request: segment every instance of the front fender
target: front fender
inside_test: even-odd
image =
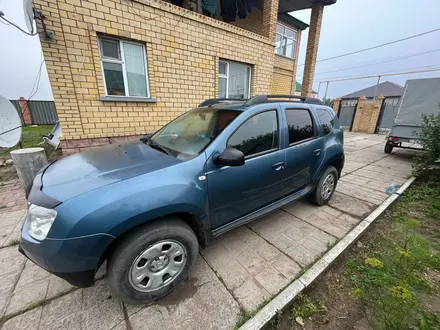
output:
[[[122,195],[122,191],[117,188],[107,189],[105,193],[97,191],[79,196],[62,204],[57,208],[58,216],[48,236],[52,238],[71,238],[93,234],[104,233],[117,237],[134,227],[163,216],[174,213],[191,213],[200,219],[204,228],[210,228],[207,212],[208,200],[204,190],[192,186],[175,184],[146,189],[130,195]],[[96,200],[95,204],[88,203],[91,200]]]

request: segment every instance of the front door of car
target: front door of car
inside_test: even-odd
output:
[[[288,107],[284,108],[288,129],[288,145],[285,150],[286,152],[286,162],[285,171],[286,177],[283,183],[283,194],[287,195],[301,190],[305,188],[311,183],[314,176],[325,156],[324,140],[320,137],[314,117],[309,109]]]
[[[276,110],[270,110],[256,114],[248,119],[233,133],[228,137],[227,146],[235,148],[243,152],[245,156],[245,163],[241,166],[218,166],[209,161],[207,174],[211,224],[213,229],[217,228],[275,201],[281,197],[281,186],[284,176],[285,151],[279,149],[280,143],[278,114]]]

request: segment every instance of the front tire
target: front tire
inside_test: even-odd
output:
[[[327,204],[333,195],[336,189],[338,177],[338,172],[335,167],[329,166],[323,173],[318,181],[316,186],[314,190],[308,195],[308,200],[312,203],[316,205],[321,206]]]
[[[145,304],[161,298],[169,294],[185,280],[196,263],[199,251],[197,237],[188,225],[178,218],[172,217],[155,221],[142,227],[123,238],[113,251],[108,261],[107,270],[107,278],[110,289],[117,298],[126,303],[135,304]]]

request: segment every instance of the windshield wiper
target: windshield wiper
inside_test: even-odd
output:
[[[152,140],[147,141],[149,142],[148,144],[149,146],[161,151],[167,154],[168,155],[172,156],[172,154],[164,147],[157,143]]]

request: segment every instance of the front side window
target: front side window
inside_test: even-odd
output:
[[[277,25],[276,42],[275,53],[286,57],[294,59],[296,54],[297,38],[297,31],[294,30],[283,25],[278,23]]]
[[[232,134],[228,141],[228,146],[235,148],[243,152],[245,156],[249,156],[277,149],[278,147],[278,124],[276,110],[261,113],[254,116],[249,119],[243,124],[240,127],[236,132]]]
[[[329,112],[329,111],[322,109],[317,109],[317,113],[321,127],[325,135],[329,134],[332,130],[334,124],[334,120],[332,115]]]
[[[233,98],[246,99],[250,98],[251,67],[247,65],[235,62],[219,61],[219,98]]]
[[[289,144],[297,143],[314,137],[314,131],[312,119],[310,114],[308,110],[302,109],[287,109],[286,114],[289,136]]]
[[[208,108],[206,109],[199,108],[189,111],[168,124],[152,136],[148,141],[152,147],[158,146],[170,154],[177,157],[182,154],[189,156],[196,156],[202,151],[241,113],[238,111]]]
[[[106,91],[106,95],[117,96],[149,97],[147,67],[145,45],[131,42],[110,38],[99,37],[100,47],[100,53]]]

